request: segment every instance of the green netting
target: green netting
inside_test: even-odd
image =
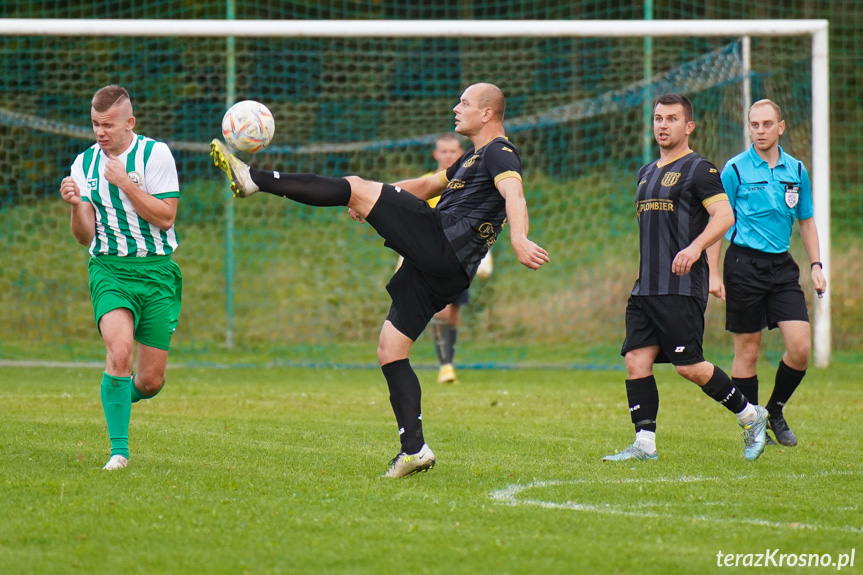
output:
[[[434,136],[452,129],[451,109],[465,85],[480,80],[498,83],[507,95],[507,131],[523,155],[532,236],[552,253],[553,264],[533,273],[516,264],[505,235],[494,249],[496,269],[490,280],[474,282],[471,305],[464,309],[461,340],[477,347],[468,362],[611,361],[622,334],[622,311],[636,271],[637,251],[633,203],[634,175],[643,158],[644,103],[666,90],[690,94],[697,110],[693,147],[719,166],[743,148],[740,52],[736,37],[654,39],[652,51],[653,78],[644,84],[645,43],[641,38],[236,39],[236,98],[266,102],[276,118],[276,137],[271,148],[250,158],[258,167],[395,181],[429,171]],[[132,95],[140,133],[169,142],[178,162],[182,192],[177,226],[182,244],[175,256],[185,276],[183,311],[173,350],[207,353],[222,349],[230,336],[236,349],[271,353],[300,348],[307,358],[352,341],[370,350],[389,304],[383,288],[397,259],[368,226],[352,224],[343,209],[310,209],[266,194],[234,203],[206,154],[206,142],[217,136],[228,96],[226,40],[213,38],[129,38],[5,37],[0,40],[0,240],[5,256],[0,278],[0,356],[11,359],[99,349],[86,284],[86,250],[75,243],[68,229],[68,208],[55,194],[75,155],[92,143],[88,104],[94,90],[110,82],[124,85]],[[863,9],[854,2],[811,3],[718,1],[653,3],[653,18],[831,18],[832,185],[834,344],[840,350],[859,346],[863,303],[855,294],[860,271],[859,199],[861,120],[856,62]],[[236,14],[243,18],[483,18],[643,18],[645,9],[622,2],[439,2],[432,6],[384,1],[370,3],[236,2]],[[752,98],[771,97],[783,106],[790,126],[782,146],[811,165],[811,100],[808,38],[753,38]],[[224,18],[227,5],[209,2],[89,3],[10,2],[0,5],[1,17],[146,18]],[[718,310],[711,304],[707,336],[713,346],[729,348]]]

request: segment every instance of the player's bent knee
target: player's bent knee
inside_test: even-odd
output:
[[[140,375],[136,375],[135,382],[136,387],[141,394],[148,398],[154,396],[160,392],[164,385],[166,380],[164,376],[158,377],[140,377]]]
[[[788,350],[788,363],[791,368],[801,371],[806,370],[808,367],[810,355],[810,346],[808,345],[793,350]]]
[[[706,362],[695,363],[697,364],[685,365],[676,365],[675,368],[678,374],[684,378],[699,385],[704,385],[712,377],[714,369],[713,365]]]

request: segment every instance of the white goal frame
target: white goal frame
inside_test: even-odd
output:
[[[107,36],[162,37],[180,36],[199,37],[506,37],[724,37],[743,39],[745,60],[750,37],[787,36],[808,36],[811,40],[812,115],[812,173],[813,199],[825,279],[830,280],[830,171],[829,22],[825,20],[593,20],[586,21],[540,20],[497,20],[493,21],[447,20],[191,20],[164,19],[153,20],[65,19],[0,19],[0,34],[10,36]],[[814,365],[826,368],[831,356],[831,298],[828,290],[815,302],[813,328]]]

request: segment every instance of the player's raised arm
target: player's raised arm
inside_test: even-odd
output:
[[[513,249],[519,262],[531,269],[537,269],[545,263],[550,262],[548,252],[528,239],[529,219],[521,181],[517,178],[506,178],[498,182],[497,188],[506,201],[506,208],[507,220],[510,226],[510,236]]]
[[[394,184],[396,186],[423,200],[427,200],[439,196],[445,188],[446,184],[445,172],[443,176],[439,173],[434,173],[424,177],[401,181]]]

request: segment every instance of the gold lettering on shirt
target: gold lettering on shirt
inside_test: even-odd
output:
[[[674,212],[674,204],[672,200],[668,199],[653,199],[651,200],[645,200],[637,202],[637,213],[639,215],[647,211],[667,211]]]

